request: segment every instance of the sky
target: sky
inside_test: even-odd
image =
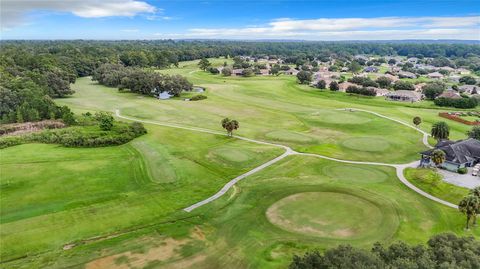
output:
[[[406,0],[349,0],[290,1],[286,0],[251,1],[217,0],[194,1],[190,0],[0,0],[0,39],[99,39],[103,40],[134,39],[189,39],[290,40],[394,40],[417,39],[447,39],[480,40],[480,0],[420,0],[416,1]]]

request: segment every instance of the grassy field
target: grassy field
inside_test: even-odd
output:
[[[441,180],[442,176],[435,171],[431,169],[417,169],[409,168],[405,170],[405,176],[410,182],[414,184],[421,189],[435,196],[452,203],[457,204],[468,194],[469,190],[466,188],[461,187],[450,184]]]
[[[352,165],[302,156],[291,156],[245,179],[216,201],[189,213],[180,210],[213,194],[229,180],[281,154],[281,150],[221,136],[150,125],[146,125],[149,133],[122,146],[88,149],[74,149],[53,145],[29,144],[0,150],[1,186],[0,258],[3,266],[11,268],[113,268],[122,266],[127,268],[285,268],[293,254],[316,248],[323,249],[345,243],[366,247],[377,241],[386,242],[404,240],[410,243],[423,243],[433,234],[450,231],[461,235],[480,235],[479,230],[463,231],[464,219],[460,213],[418,195],[399,182],[392,168],[366,165]],[[424,148],[418,132],[394,122],[363,112],[350,112],[336,109],[352,107],[370,110],[408,122],[417,114],[424,120],[420,128],[428,131],[432,123],[441,119],[436,108],[429,102],[414,104],[388,102],[378,98],[359,98],[297,85],[294,77],[284,76],[275,77],[227,78],[198,71],[194,62],[185,62],[178,68],[160,71],[186,75],[195,85],[206,86],[208,99],[195,102],[183,102],[183,97],[161,101],[98,85],[87,78],[77,79],[74,97],[56,100],[60,104],[69,105],[75,112],[121,110],[122,115],[221,131],[220,120],[224,117],[236,118],[240,123],[239,135],[288,145],[299,151],[318,153],[343,159],[400,163],[413,161]],[[452,138],[462,139],[469,126],[450,121]],[[214,62],[219,65],[225,60],[219,59]]]

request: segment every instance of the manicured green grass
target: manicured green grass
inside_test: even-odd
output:
[[[213,194],[230,179],[280,154],[281,150],[267,146],[253,144],[226,137],[197,133],[154,126],[148,126],[149,134],[121,146],[98,148],[67,148],[55,145],[29,144],[11,147],[1,151],[1,224],[2,242],[0,252],[2,260],[8,260],[27,254],[61,249],[64,244],[81,240],[100,235],[113,233],[170,219],[172,214],[189,205]],[[240,159],[230,160],[217,157],[212,161],[212,155],[226,149],[243,152],[244,156]]]
[[[411,168],[405,169],[405,177],[412,183],[424,191],[454,204],[458,204],[468,193],[469,189],[453,185],[446,182],[442,181],[441,175],[432,169],[422,168],[417,169]]]
[[[366,248],[377,241],[386,243],[401,239],[410,243],[424,243],[431,235],[446,231],[464,235],[479,235],[478,230],[463,231],[464,218],[459,212],[422,197],[399,182],[393,168],[347,164],[303,156],[291,156],[243,180],[218,200],[186,214],[182,209],[215,193],[229,180],[281,154],[281,150],[226,137],[151,125],[146,125],[149,133],[122,146],[88,149],[74,149],[52,145],[30,144],[0,150],[1,194],[0,255],[5,267],[34,268],[82,267],[90,261],[105,257],[96,265],[115,266],[132,262],[151,268],[285,268],[293,255],[317,248],[322,249],[346,243]],[[417,115],[423,118],[420,128],[427,131],[433,122],[440,120],[436,107],[430,102],[415,104],[388,102],[380,98],[363,98],[301,86],[290,76],[240,78],[209,74],[198,70],[195,62],[185,62],[180,67],[159,72],[185,74],[194,84],[206,87],[208,99],[197,102],[185,102],[182,97],[163,101],[102,86],[81,77],[73,87],[77,91],[73,97],[55,100],[60,104],[66,104],[77,112],[110,111],[120,108],[122,115],[221,131],[220,120],[226,116],[240,121],[239,135],[289,145],[300,151],[318,153],[342,159],[403,163],[417,159],[419,151],[424,149],[419,132],[368,113],[335,110],[340,108],[353,107],[374,111],[409,123]],[[469,127],[458,123],[450,123],[452,139],[463,138]],[[267,215],[276,206],[285,226]],[[64,245],[72,242],[76,244],[71,250],[61,250]],[[219,66],[225,59],[218,59]]]
[[[276,225],[285,230],[306,235],[342,239],[372,236],[382,223],[382,211],[374,203],[359,197],[339,192],[305,192],[291,195],[278,201],[268,208],[267,213],[267,218],[272,224]]]

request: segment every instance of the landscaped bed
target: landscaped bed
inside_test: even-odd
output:
[[[459,122],[468,125],[480,125],[480,112],[471,111],[469,112],[443,112],[439,113],[439,116],[445,118]]]

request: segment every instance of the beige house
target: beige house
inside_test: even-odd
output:
[[[413,102],[417,102],[421,100],[423,95],[419,93],[414,91],[402,90],[397,90],[399,91],[394,91],[390,92],[385,95],[386,99],[387,100],[394,101]]]
[[[429,73],[427,76],[432,79],[442,79],[444,77],[441,73],[437,72],[432,72],[434,73]]]

